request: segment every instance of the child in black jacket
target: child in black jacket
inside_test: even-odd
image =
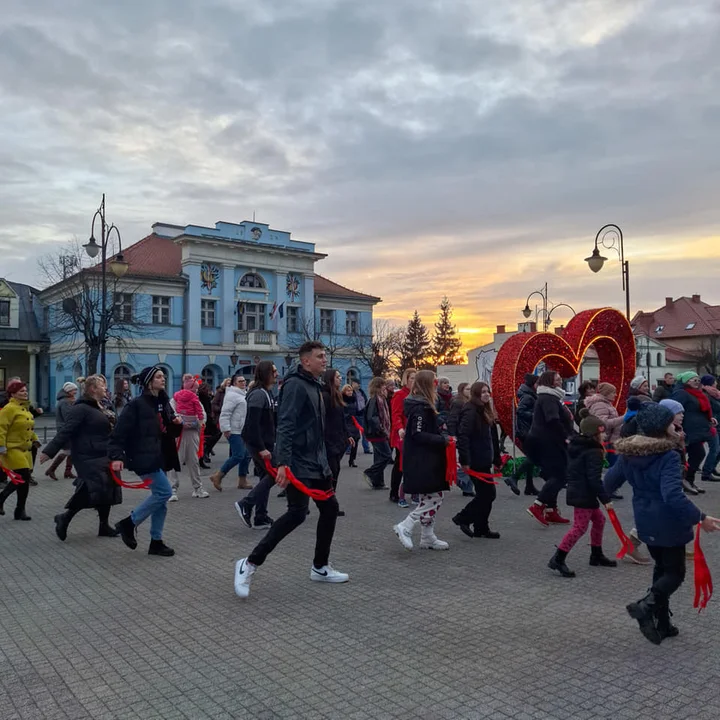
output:
[[[580,434],[571,439],[568,452],[569,457],[567,493],[567,503],[574,507],[573,524],[557,547],[557,551],[549,561],[548,567],[559,572],[564,577],[574,577],[575,573],[568,568],[565,561],[567,555],[581,537],[587,532],[588,527],[592,521],[590,566],[616,567],[617,563],[604,556],[602,549],[602,541],[605,518],[599,504],[611,507],[610,497],[603,486],[602,479],[603,462],[605,453],[601,441],[601,435],[605,429],[602,420],[590,414],[584,407],[580,412]]]

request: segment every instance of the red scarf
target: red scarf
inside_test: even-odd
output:
[[[707,415],[710,420],[712,419],[712,410],[709,398],[707,396],[702,390],[689,387],[685,385],[684,390],[697,399],[699,403],[701,411]]]

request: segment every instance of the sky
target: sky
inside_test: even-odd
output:
[[[666,297],[700,293],[704,300],[720,305],[720,205],[715,194],[720,182],[720,6],[716,0],[435,0],[165,0],[0,0],[0,277],[42,285],[37,259],[77,238],[84,242],[102,193],[107,193],[108,218],[119,226],[126,245],[147,235],[153,222],[210,225],[253,218],[313,243],[329,256],[315,269],[350,288],[382,296],[375,316],[403,325],[415,308],[430,325],[443,295],[450,297],[466,349],[486,342],[496,325],[520,323],[527,295],[548,282],[551,303],[568,303],[576,310],[609,305],[624,309],[620,264],[612,249],[602,272],[592,275],[583,259],[591,253],[596,232],[607,222],[621,226],[630,267],[632,311],[658,308]],[[554,325],[568,321],[571,311],[560,307],[553,315]]]

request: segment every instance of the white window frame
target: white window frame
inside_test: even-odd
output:
[[[116,320],[120,322],[127,323],[133,322],[134,308],[134,296],[132,293],[116,292],[114,294],[114,308]]]
[[[262,332],[266,330],[266,326],[267,304],[254,302],[241,301],[243,312],[238,312],[238,319],[237,326],[239,331],[253,332],[258,331]],[[250,323],[248,321],[251,317],[255,320],[255,327],[248,327]],[[253,310],[249,311],[251,305]]]
[[[301,332],[301,308],[298,306],[287,306],[287,333],[297,333]],[[294,326],[291,326],[291,317],[294,324]]]
[[[359,321],[360,315],[358,311],[346,311],[346,335],[354,335],[358,334],[359,330]]]
[[[254,292],[267,290],[267,285],[264,279],[260,273],[252,271],[243,274],[238,282],[237,289],[241,291],[247,291]],[[261,285],[243,285],[242,282],[248,275],[258,279]]]
[[[10,327],[11,319],[11,301],[8,299],[0,299],[0,307],[7,307],[7,315],[0,313],[0,327]],[[5,322],[2,322],[3,318],[7,318]]]
[[[217,327],[217,300],[208,298],[201,298],[201,328],[213,328]],[[209,323],[210,314],[212,314],[212,324]]]
[[[319,312],[320,328],[320,334],[332,334],[334,330],[335,318],[335,310],[325,308],[321,308]]]
[[[151,320],[153,325],[171,325],[171,298],[167,296],[152,295],[152,301]]]

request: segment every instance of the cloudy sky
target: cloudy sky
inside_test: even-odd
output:
[[[121,227],[125,244],[145,236],[154,221],[211,225],[256,217],[330,254],[317,270],[353,288],[383,296],[378,315],[401,323],[416,307],[429,322],[443,293],[451,297],[467,348],[480,343],[497,324],[519,322],[527,294],[548,281],[551,300],[582,308],[609,304],[624,307],[619,265],[615,256],[594,276],[583,262],[601,225],[612,222],[623,227],[631,269],[633,310],[658,307],[665,296],[698,293],[720,304],[720,205],[715,194],[720,184],[720,10],[717,0],[363,0],[1,0],[0,27],[0,276],[39,283],[36,258],[76,236],[84,239],[102,191],[108,194],[109,218]]]

